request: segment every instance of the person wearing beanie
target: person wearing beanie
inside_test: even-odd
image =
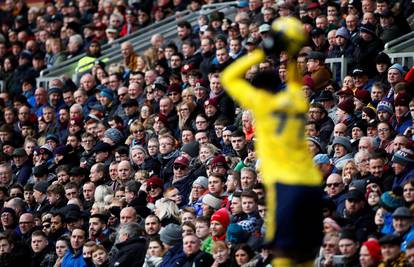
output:
[[[360,256],[359,258],[361,267],[365,267],[378,266],[382,259],[381,248],[380,243],[376,240],[372,239],[363,243],[360,250]]]
[[[354,46],[351,41],[350,38],[351,37],[349,32],[348,31],[345,27],[340,27],[342,28],[337,29],[335,36],[335,42],[336,44],[331,51],[328,52],[328,58],[334,58],[341,57],[343,56],[347,58],[351,58],[353,55],[354,50]]]
[[[348,160],[352,159],[352,146],[350,140],[346,137],[342,136],[338,136],[336,137],[335,137],[332,143],[332,147],[334,151],[333,160],[333,162],[336,168],[341,169]]]
[[[170,248],[173,247],[178,244],[181,243],[182,237],[182,229],[179,225],[171,223],[166,226],[160,230],[159,235],[160,235],[160,239],[163,243],[166,248]]]
[[[383,50],[383,44],[381,40],[377,37],[376,32],[376,26],[369,23],[360,25],[360,32],[359,36],[355,38],[356,45],[353,57],[356,65],[360,66],[366,70],[369,77],[375,76],[375,58],[379,52]]]
[[[41,182],[36,183],[33,188],[34,190],[33,194],[36,204],[36,206],[34,212],[38,214],[43,214],[43,212],[51,210],[50,209],[50,205],[48,199],[47,201],[47,196],[48,182],[46,181],[39,181]]]
[[[158,177],[154,175],[147,180],[146,185],[147,190],[148,194],[148,202],[151,203],[155,203],[157,200],[162,198],[163,196],[163,192],[164,184],[162,180]]]
[[[197,157],[199,153],[199,143],[195,141],[193,141],[186,144],[185,144],[181,147],[181,151],[182,155],[187,155],[191,158],[189,159],[193,159]]]
[[[249,233],[243,229],[243,227],[239,224],[235,223],[231,223],[228,227],[226,233],[226,241],[231,243],[233,245],[241,244],[242,243],[246,243],[249,238]]]
[[[165,227],[160,230],[159,235],[160,233],[160,238],[167,252],[163,257],[163,260],[159,266],[163,267],[176,266],[184,266],[186,256],[183,251],[182,233],[182,229],[179,225],[171,223]]]
[[[372,80],[375,82],[379,82],[385,85],[388,85],[387,76],[388,69],[391,65],[391,60],[389,56],[385,53],[381,52],[376,56],[375,60],[376,68],[376,73]]]
[[[414,178],[414,153],[411,149],[403,148],[396,152],[395,152],[391,160],[392,162],[392,167],[394,171],[395,177],[394,175],[393,188],[400,187],[402,188],[405,183],[410,179]]]
[[[386,99],[384,99],[380,101],[377,106],[377,115],[380,122],[389,122],[391,118],[394,113],[394,108],[391,102]]]
[[[409,103],[411,100],[411,96],[404,92],[400,92],[402,93],[398,93],[396,97],[394,102],[395,108],[395,115],[391,123],[392,123],[393,128],[400,134],[404,135],[405,134],[407,129],[412,127],[413,123],[412,122],[412,118],[409,107]]]
[[[361,139],[361,137],[365,136],[367,131],[367,124],[366,120],[360,120],[358,121],[357,121],[353,124],[351,129],[352,135],[351,134],[352,139],[351,143],[352,143]]]
[[[362,89],[360,90],[357,89],[355,92],[355,111],[357,114],[361,114],[364,107],[370,106],[368,107],[373,107],[371,103],[371,99],[370,92],[367,90]]]
[[[205,216],[210,216],[222,206],[222,204],[223,200],[209,193],[206,193],[202,198],[202,215]]]
[[[111,146],[115,146],[119,144],[123,141],[124,138],[122,132],[115,128],[110,128],[105,131],[104,136],[103,142],[110,144]]]
[[[324,153],[324,149],[323,149],[319,138],[317,137],[307,137],[306,139],[310,150],[311,150],[312,156],[314,156],[321,153]]]
[[[226,240],[226,230],[230,223],[230,217],[229,213],[226,208],[221,208],[212,215],[211,218],[210,226],[212,238],[215,241],[219,240],[223,241]]]
[[[403,81],[404,79],[403,74],[404,76],[404,70],[402,66],[400,64],[396,63],[390,66],[387,72],[387,81],[390,86],[390,88],[388,92],[387,98],[391,99],[395,98],[395,95],[393,94],[396,94],[395,90],[395,86],[399,83]]]
[[[200,176],[193,182],[189,200],[189,206],[193,208],[194,208],[195,212],[197,216],[201,216],[203,212],[203,196],[208,192],[207,187],[208,189],[208,178],[204,176]]]
[[[355,107],[354,100],[355,99],[351,98],[343,101],[338,104],[336,114],[337,122],[339,123],[343,123],[348,126],[348,131],[350,132],[349,128],[355,120],[354,111],[355,113]]]

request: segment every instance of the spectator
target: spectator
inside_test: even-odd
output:
[[[86,232],[83,230],[79,228],[74,228],[70,236],[70,245],[71,245],[68,251],[63,258],[61,266],[75,266],[73,265],[82,266],[86,266],[86,263],[84,259],[82,254],[82,250],[83,246],[86,241]]]
[[[115,246],[117,250],[116,254],[112,257],[109,264],[119,266],[126,266],[132,264],[139,266],[143,265],[145,258],[145,239],[141,237],[140,232],[141,232],[141,228],[138,224],[134,223],[126,223],[121,226],[118,231],[117,236],[117,243]]]

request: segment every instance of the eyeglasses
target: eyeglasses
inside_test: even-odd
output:
[[[18,223],[22,225],[23,224],[31,224],[34,222],[32,221],[23,221]]]
[[[125,94],[118,94],[119,97],[123,97],[128,93],[123,93]]]
[[[43,228],[50,228],[52,226],[49,224],[45,224],[44,223]]]
[[[377,130],[379,131],[377,132],[388,132],[389,130],[389,128],[382,128]]]
[[[326,186],[329,187],[337,187],[342,184],[339,182],[335,182],[337,183],[327,183]]]
[[[183,170],[187,169],[187,166],[181,165],[177,165],[179,164],[173,166],[174,170]]]

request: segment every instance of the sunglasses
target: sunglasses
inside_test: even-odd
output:
[[[187,169],[187,166],[181,165],[175,165],[173,166],[174,170],[183,170]]]
[[[154,190],[158,188],[159,188],[159,187],[155,185],[152,185],[148,187],[150,191],[151,190]]]
[[[145,131],[143,129],[139,129],[132,132],[135,134],[138,133],[141,133]]]
[[[337,187],[342,183],[336,182],[338,183],[330,183],[328,184],[327,182],[326,186],[329,187]]]

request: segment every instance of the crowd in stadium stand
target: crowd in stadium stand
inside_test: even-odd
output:
[[[277,17],[295,16],[301,19],[309,39],[296,58],[298,70],[303,74],[303,91],[310,101],[305,131],[314,162],[323,175],[324,204],[322,229],[308,229],[325,233],[320,248],[315,249],[315,266],[414,266],[414,69],[394,62],[383,50],[386,43],[412,31],[409,24],[414,7],[410,0],[350,0],[313,2],[309,0],[242,0],[237,3],[237,13],[232,21],[219,11],[199,16],[197,26],[177,18],[177,39],[167,40],[160,34],[152,35],[150,48],[137,52],[129,40],[121,43],[122,62],[107,64],[100,47],[170,16],[175,16],[184,10],[196,11],[213,1],[189,0],[69,1],[65,0],[47,1],[39,7],[30,7],[22,0],[5,0],[0,13],[0,77],[2,84],[0,95],[1,116],[0,121],[0,266],[269,266],[274,254],[264,241],[266,212],[265,193],[255,152],[255,120],[250,110],[243,110],[228,96],[220,82],[220,72],[239,58],[261,47],[263,39],[272,35],[271,23]],[[246,74],[246,81],[260,85],[261,73],[272,71],[277,80],[275,93],[286,88],[287,66],[292,59],[282,52],[251,68]],[[36,80],[42,70],[62,65],[79,55],[76,71],[82,74],[78,82],[65,75],[51,80],[46,87],[38,87]],[[346,58],[348,74],[342,78],[339,69],[330,69],[325,59]]]

